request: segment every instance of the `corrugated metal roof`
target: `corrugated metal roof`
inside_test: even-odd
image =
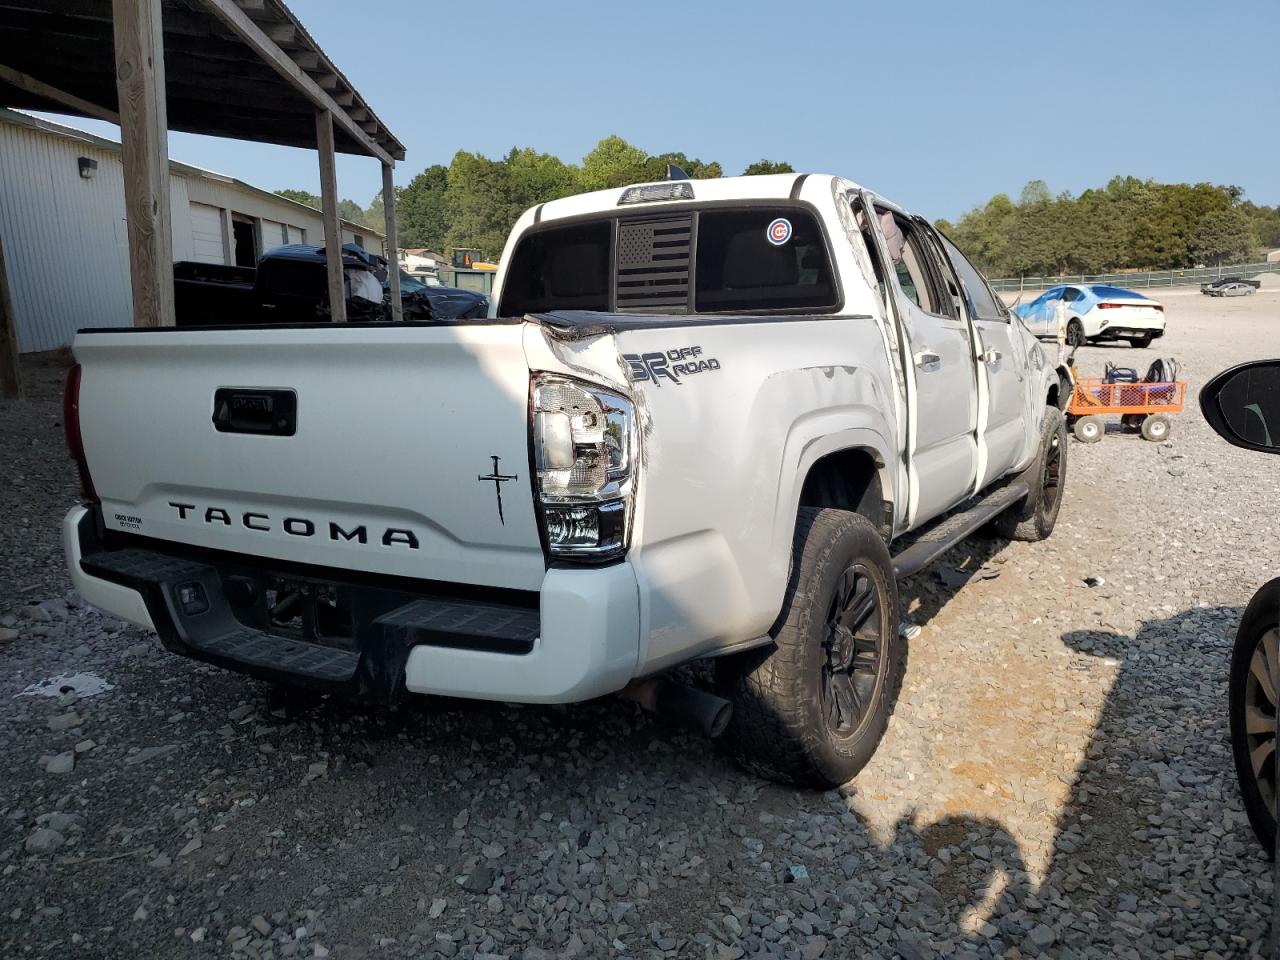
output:
[[[0,123],[9,123],[43,131],[58,136],[94,145],[119,156],[122,148],[120,142],[106,138],[63,124],[55,122],[20,111],[0,108]],[[187,163],[170,159],[170,172],[189,177],[197,177],[224,184],[232,184],[246,191],[281,202],[297,206],[317,214],[321,213],[320,209],[258,187],[236,178]],[[339,218],[342,225],[385,240],[385,234],[376,228]]]

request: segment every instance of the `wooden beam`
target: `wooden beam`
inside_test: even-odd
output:
[[[345,132],[370,154],[385,163],[394,162],[394,157],[360,129],[331,96],[277,45],[271,41],[263,31],[234,0],[202,0],[203,4],[217,15],[239,36],[282,76],[289,80],[320,110],[331,112]],[[246,0],[238,0],[242,5]]]
[[[315,70],[319,69],[320,63],[319,55],[313,50],[304,50],[300,49],[287,53],[292,61],[304,70]]]
[[[113,0],[114,46],[122,144],[134,327],[174,326],[175,320],[169,185],[163,34],[161,19],[162,0]]]
[[[400,283],[398,253],[397,222],[395,201],[396,197],[393,182],[393,165],[384,163],[382,167],[383,179],[383,195],[386,234],[384,251],[388,262],[388,277],[393,321],[403,321],[403,307]]]
[[[292,23],[287,22],[275,24],[265,25],[263,29],[265,34],[274,42],[281,45],[294,43],[297,38],[297,29]]]
[[[79,113],[115,124],[119,124],[119,116],[116,112],[88,101],[38,80],[26,74],[0,64],[0,79],[28,92],[50,99]]]
[[[19,349],[16,330],[17,318],[11,296],[3,248],[3,238],[0,236],[0,397],[21,400],[24,396],[19,363]]]
[[[316,136],[319,159],[322,206],[331,321],[335,323],[346,322],[345,291],[341,249],[342,243],[341,226],[338,215],[338,204],[332,115],[326,110],[319,110],[316,115]]]

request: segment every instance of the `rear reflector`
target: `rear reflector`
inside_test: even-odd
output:
[[[92,502],[100,502],[92,481],[85,456],[80,427],[79,402],[82,368],[76,363],[69,371],[64,392],[63,419],[65,439],[68,452],[75,463],[79,473],[83,495]]]

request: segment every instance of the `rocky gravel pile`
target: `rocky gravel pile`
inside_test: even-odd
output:
[[[418,700],[384,711],[293,694],[166,654],[150,636],[83,605],[63,574],[57,524],[76,491],[61,445],[56,370],[33,370],[34,400],[0,405],[0,868],[0,956],[301,958],[788,957],[1261,957],[1271,911],[1271,873],[1246,824],[1231,772],[1225,696],[1227,657],[1236,622],[1253,589],[1280,572],[1277,464],[1224,446],[1189,408],[1163,446],[1114,432],[1098,445],[1071,444],[1067,501],[1055,537],[1042,546],[975,540],[903,586],[914,636],[903,694],[884,744],[868,769],[844,790],[820,793],[783,788],[738,772],[710,743],[610,699],[562,709]],[[1088,347],[1078,361],[1090,373],[1106,359],[1143,366],[1158,353],[1176,355],[1194,385],[1231,362],[1265,354],[1280,342],[1280,292],[1265,290],[1246,303],[1169,295],[1170,337],[1150,351]]]

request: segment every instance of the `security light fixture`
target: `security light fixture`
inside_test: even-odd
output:
[[[79,174],[81,178],[88,180],[93,179],[96,175],[98,166],[98,162],[94,159],[86,157],[79,157],[78,162]]]

